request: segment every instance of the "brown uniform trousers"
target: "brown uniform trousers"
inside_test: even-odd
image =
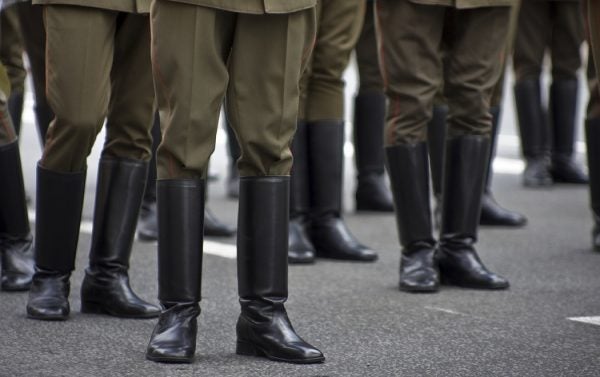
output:
[[[27,73],[23,64],[23,38],[21,33],[21,29],[19,24],[18,5],[13,5],[6,8],[0,12],[0,60],[4,66],[10,80],[11,88],[11,93],[23,93],[25,81]]]
[[[359,83],[360,91],[383,91],[383,82],[379,66],[377,44],[375,26],[374,1],[367,1],[363,27],[355,48],[358,72],[359,74]]]
[[[49,129],[41,164],[44,168],[61,172],[77,172],[86,169],[86,160],[106,118],[106,139],[103,151],[104,156],[142,160],[150,160],[151,132],[154,98],[150,54],[150,39],[149,16],[87,7],[63,5],[50,5],[45,7],[44,17],[47,36],[47,89],[48,101],[56,116]]]
[[[448,130],[450,137],[468,134],[487,135],[491,128],[491,117],[489,110],[491,95],[501,73],[503,48],[506,40],[510,7],[488,7],[465,9],[417,4],[404,0],[382,0],[377,3],[377,15],[380,26],[380,56],[383,77],[389,102],[386,131],[386,145],[423,142],[427,137],[427,125],[430,119],[435,96],[443,81],[444,85],[444,95],[449,105]],[[442,59],[442,51],[451,51]],[[478,55],[471,52],[478,51]]]
[[[542,71],[543,60],[546,50],[550,51],[552,63],[552,75],[554,79],[575,79],[577,70],[581,67],[580,47],[584,38],[583,33],[581,8],[579,1],[540,1],[526,0],[522,2],[518,18],[517,32],[514,43],[513,65],[517,82],[525,79],[538,78]]]
[[[219,113],[224,97],[229,119],[237,137],[242,152],[238,164],[241,176],[289,175],[292,163],[290,144],[295,130],[298,105],[298,83],[302,69],[300,63],[308,58],[314,36],[314,11],[301,11],[289,14],[264,14],[257,16],[176,2],[158,0],[153,4],[152,15],[153,28],[160,31],[153,35],[153,54],[157,93],[164,139],[158,149],[158,179],[180,179],[205,177],[209,158],[214,149]],[[288,48],[293,43],[300,43],[303,48]],[[285,83],[281,87],[272,83]],[[261,47],[267,42],[268,48]]]
[[[344,111],[344,82],[342,78],[343,73],[347,66],[351,53],[355,46],[359,37],[364,18],[365,0],[319,0],[316,7],[317,17],[317,39],[308,65],[300,82],[300,102],[298,118],[305,121],[343,119]]]
[[[16,135],[6,106],[8,97],[10,93],[10,84],[6,69],[0,61],[0,147],[11,143],[16,140]]]

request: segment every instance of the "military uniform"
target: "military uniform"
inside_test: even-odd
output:
[[[0,63],[0,176],[2,180],[0,187],[0,242],[1,274],[0,289],[7,291],[20,291],[29,289],[34,271],[33,256],[33,242],[30,230],[17,136],[7,109],[7,102],[10,92],[10,82],[4,66]]]
[[[547,186],[553,182],[578,183],[587,183],[588,179],[582,169],[573,159],[573,150],[575,133],[578,86],[577,71],[581,65],[580,48],[583,41],[583,24],[579,0],[531,0],[522,2],[518,22],[518,26],[514,44],[513,64],[515,72],[515,97],[521,137],[522,152],[526,161],[526,168],[523,175],[523,184],[528,187]],[[549,122],[542,106],[541,84],[540,77],[546,50],[550,54],[552,65],[552,81],[548,103]],[[551,161],[547,162],[550,139],[553,143],[550,149]]]
[[[508,37],[505,50],[502,56],[503,63],[500,77],[493,90],[490,102],[490,112],[492,116],[492,127],[487,172],[481,209],[480,220],[481,225],[497,226],[520,227],[527,223],[526,217],[518,212],[506,209],[496,202],[492,190],[491,184],[493,172],[492,166],[494,158],[501,116],[504,81],[507,56],[512,49],[512,38]],[[428,138],[433,187],[436,200],[435,218],[439,223],[440,205],[442,187],[443,147],[445,139],[447,108],[443,95],[439,94],[436,99],[432,118],[428,127]],[[514,35],[519,8],[517,3],[511,9],[509,35]]]
[[[383,144],[383,131],[385,120],[385,96],[383,92],[383,83],[379,67],[375,27],[374,1],[367,0],[363,25],[360,36],[355,47],[355,53],[358,72],[359,86],[354,102],[353,138],[357,176],[357,182],[355,194],[356,206],[357,211],[368,211],[393,212],[393,203],[390,191],[385,180],[385,174]]]
[[[36,319],[66,319],[69,314],[69,279],[74,266],[85,186],[86,160],[106,117],[106,139],[99,164],[90,260],[81,289],[82,311],[125,317],[150,318],[158,315],[158,308],[140,299],[129,287],[128,268],[136,222],[143,194],[151,143],[150,129],[152,124],[154,99],[150,57],[150,32],[148,15],[149,1],[96,0],[36,0],[33,4],[43,4],[46,35],[47,98],[55,116],[48,131],[44,150],[37,171],[36,230],[36,270],[27,306],[28,317]]]
[[[17,135],[19,134],[21,122],[21,114],[23,109],[23,105],[25,88],[25,81],[27,74],[23,61],[23,39],[19,22],[18,5],[11,5],[4,9],[0,13],[0,61],[3,63],[11,85],[11,95],[8,100],[7,105],[12,119],[13,127],[15,127]]]
[[[238,283],[241,311],[236,328],[237,336],[236,353],[247,355],[261,355],[280,361],[307,363],[322,362],[322,353],[297,336],[287,317],[284,306],[287,296],[287,250],[289,175],[292,163],[292,155],[289,148],[295,128],[298,105],[298,82],[314,38],[314,0],[191,0],[179,1],[155,0],[151,10],[153,67],[163,135],[157,158],[158,172],[157,184],[159,239],[159,296],[163,309],[148,346],[146,358],[161,362],[192,362],[195,351],[202,268],[202,234],[195,230],[202,228],[205,182],[209,157],[213,151],[221,105],[225,97],[229,121],[236,134],[241,150],[238,167],[241,172],[237,240]]]
[[[489,136],[491,130],[490,97],[500,75],[510,12],[511,0],[381,0],[376,3],[382,73],[389,103],[385,136],[387,164],[393,192],[402,251],[400,275],[400,289],[410,291],[435,291],[439,288],[440,274],[446,283],[467,287],[486,289],[505,289],[509,284],[507,280],[487,270],[478,257],[473,245],[477,238],[477,229],[490,143]],[[442,82],[448,106],[448,134],[445,144],[444,172],[439,250],[433,237],[429,201],[429,186],[427,148],[427,124],[431,118],[434,99]]]
[[[359,243],[351,233],[342,218],[342,199],[344,127],[344,82],[342,76],[359,36],[364,17],[365,0],[318,0],[317,5],[317,35],[314,49],[307,68],[300,81],[300,100],[298,128],[293,142],[294,166],[292,177],[291,208],[290,215],[289,260],[293,263],[309,263],[314,261],[314,256],[348,260],[373,261],[377,259],[377,254],[369,248]]]

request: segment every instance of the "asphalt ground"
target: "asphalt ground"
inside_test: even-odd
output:
[[[289,272],[290,298],[286,307],[298,333],[325,353],[326,363],[308,366],[291,365],[235,355],[235,324],[239,311],[234,253],[235,239],[210,239],[205,251],[203,286],[196,361],[189,365],[159,364],[144,360],[144,352],[156,320],[127,320],[80,313],[80,285],[88,256],[97,158],[102,135],[89,161],[86,203],[75,271],[72,276],[71,317],[67,322],[46,322],[30,320],[25,317],[27,294],[0,292],[0,376],[415,376],[600,376],[600,325],[599,317],[575,321],[568,318],[600,316],[600,254],[590,250],[591,221],[587,188],[562,185],[545,190],[524,189],[520,184],[518,146],[515,142],[514,115],[510,98],[505,115],[494,180],[494,190],[499,203],[528,215],[529,225],[519,230],[481,228],[478,249],[487,266],[511,280],[510,291],[486,292],[445,287],[437,294],[408,294],[397,290],[399,247],[393,214],[355,214],[352,197],[354,178],[351,147],[347,147],[345,198],[346,220],[355,235],[364,243],[378,250],[381,258],[376,263],[366,264],[320,260],[313,266],[291,266]],[[156,245],[135,241],[130,274],[133,288],[143,297],[156,302]],[[219,137],[213,168],[219,179],[210,185],[209,205],[222,220],[235,224],[237,203],[225,198],[224,185],[227,165],[223,137]],[[27,110],[21,143],[27,189],[33,197],[35,166],[40,152],[32,114]],[[354,81],[350,80],[348,96],[352,94]]]

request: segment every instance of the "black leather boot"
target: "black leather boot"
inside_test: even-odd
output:
[[[592,246],[595,251],[600,251],[600,118],[586,120],[585,128],[586,130],[587,155],[589,172],[591,208],[594,221],[594,227],[592,233]]]
[[[493,172],[493,161],[495,157],[495,153],[500,121],[500,115],[501,111],[500,107],[494,107],[489,110],[492,116],[492,132],[491,134],[487,172],[482,200],[480,219],[480,225],[496,226],[519,227],[524,226],[527,222],[526,217],[520,213],[504,208],[497,203],[493,195],[491,188],[491,184]]]
[[[308,154],[310,181],[311,220],[310,237],[316,251],[317,256],[335,259],[361,261],[373,261],[377,260],[377,254],[369,248],[359,243],[349,230],[342,218],[342,191],[344,127],[343,121],[319,121],[308,123]]]
[[[21,291],[29,289],[34,271],[33,250],[33,243],[29,224],[18,141],[16,140],[11,143],[0,146],[0,176],[3,182],[0,186],[0,251],[2,259],[1,270],[1,289],[7,291]]]
[[[525,159],[526,166],[523,175],[523,184],[527,187],[537,187],[548,186],[552,184],[552,178],[549,171],[549,166],[546,151],[545,141],[547,137],[548,129],[541,103],[540,82],[538,79],[527,79],[516,83],[514,89],[515,99],[521,139],[522,152]]]
[[[394,212],[392,196],[385,181],[383,137],[385,121],[386,101],[384,93],[380,91],[373,91],[358,94],[355,98],[354,105],[354,142],[357,173],[357,186],[355,194],[357,211]]]
[[[432,111],[432,117],[428,125],[428,141],[427,139],[431,177],[435,201],[433,221],[435,228],[439,229],[441,225],[441,205],[443,172],[445,143],[446,135],[446,120],[448,113],[448,107],[444,105],[435,105]]]
[[[24,92],[13,92],[9,97],[7,103],[8,110],[11,117],[11,120],[14,127],[15,133],[17,136],[20,134],[22,114],[23,110],[24,102]]]
[[[408,144],[386,147],[387,165],[392,187],[396,209],[397,228],[402,246],[402,252],[400,266],[400,290],[412,292],[433,292],[439,290],[439,273],[435,259],[436,243],[432,236],[432,228],[430,208],[428,163],[426,142],[415,144]]]
[[[575,134],[576,116],[578,97],[578,80],[554,80],[550,89],[550,98],[553,132],[553,145],[550,172],[554,181],[560,183],[588,184],[589,180],[583,169],[575,160],[573,155],[575,140]]]
[[[197,318],[200,313],[199,305],[201,288],[203,241],[202,232],[197,230],[203,228],[204,199],[204,181],[199,179],[195,180],[158,180],[158,194],[160,238],[158,244],[158,265],[159,297],[162,307],[162,311],[152,334],[146,353],[146,359],[158,362],[189,363],[193,361],[196,346]]]
[[[158,316],[159,308],[140,299],[132,290],[129,283],[128,271],[136,223],[145,186],[148,164],[143,161],[113,158],[103,156],[99,162],[92,235],[89,263],[81,288],[81,312],[103,314],[127,318],[150,318]]]
[[[71,272],[74,268],[75,262],[85,187],[86,172],[61,173],[46,169],[38,164],[37,173],[35,239],[35,260],[36,270],[29,293],[27,308],[27,314],[29,318],[45,320],[66,320],[70,311],[68,299],[70,287],[69,279]]]
[[[474,247],[477,237],[477,231],[487,160],[489,153],[489,138],[484,136],[468,135],[448,139],[446,143],[446,150],[443,193],[442,226],[440,238],[439,265],[442,283],[469,288],[482,289],[505,289],[509,287],[509,283],[506,279],[491,272],[483,265]]]
[[[238,268],[238,283],[241,311],[236,328],[237,338],[236,353],[241,355],[260,356],[277,361],[306,364],[324,362],[324,357],[321,352],[298,336],[292,326],[286,312],[284,304],[288,296],[287,253],[289,185],[289,176],[266,176],[264,177],[242,177],[240,181],[240,196],[238,222],[237,260]]]
[[[291,264],[301,264],[314,263],[315,259],[315,251],[307,233],[307,227],[310,226],[309,221],[310,202],[309,193],[309,189],[310,183],[309,179],[307,147],[307,126],[305,122],[299,121],[297,125],[297,129],[291,146],[293,157],[293,165],[290,180],[290,212],[289,229],[288,252],[288,262]]]

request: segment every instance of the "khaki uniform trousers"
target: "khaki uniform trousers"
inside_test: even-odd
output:
[[[289,14],[272,14],[252,15],[163,0],[156,0],[151,7],[153,66],[163,134],[157,157],[158,179],[182,179],[206,177],[208,161],[214,149],[220,109],[224,98],[229,120],[241,147],[241,156],[237,163],[241,176],[289,175],[292,163],[290,145],[296,126],[299,90],[298,84],[303,67],[301,62],[307,60],[314,38],[314,8]]]
[[[19,22],[18,9],[19,4],[9,6],[0,12],[0,61],[4,65],[11,84],[11,91],[14,93],[24,93],[24,87],[27,74],[23,62],[23,39]]]
[[[510,7],[486,7],[461,10],[449,7],[414,4],[406,0],[380,0],[376,3],[381,47],[380,59],[386,94],[389,99],[385,141],[387,146],[427,141],[427,125],[431,117],[434,99],[442,83],[449,110],[447,122],[449,137],[469,134],[488,135],[491,129],[490,101],[493,90],[500,76],[510,11]]]
[[[526,79],[536,79],[541,75],[545,52],[549,50],[552,63],[552,78],[557,79],[577,79],[576,73],[582,64],[580,53],[580,48],[584,39],[583,26],[583,20],[580,3],[569,1],[532,1],[523,0],[521,6],[518,21],[517,31],[514,44],[513,64],[516,82]]]
[[[17,138],[7,107],[7,100],[10,93],[10,82],[4,65],[0,61],[0,147],[14,142]]]
[[[77,6],[47,5],[44,15],[47,37],[47,99],[56,116],[49,128],[41,165],[47,169],[63,172],[77,172],[85,169],[87,157],[106,118],[106,139],[102,153],[107,156],[140,160],[150,160],[151,134],[154,98],[150,54],[149,16]]]
[[[356,58],[359,77],[359,93],[368,92],[379,92],[383,91],[383,82],[379,66],[375,24],[374,1],[367,1],[363,26],[355,48]]]
[[[317,35],[314,49],[307,68],[302,77],[300,84],[301,95],[298,118],[307,121],[344,119],[344,82],[342,77],[350,59],[350,55],[358,40],[364,19],[365,0],[318,0],[316,8],[317,18]]]

